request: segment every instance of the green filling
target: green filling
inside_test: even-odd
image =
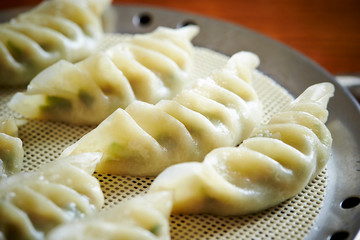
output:
[[[31,56],[26,50],[21,48],[9,40],[9,41],[6,42],[6,45],[10,53],[16,62],[20,63],[25,67],[25,71],[22,75],[27,79],[31,80],[43,67],[37,62],[32,60]]]
[[[135,166],[139,166],[139,167],[145,164],[149,164],[146,162],[147,156],[148,158],[148,153],[145,153],[146,157],[141,153],[140,153],[139,149],[133,148],[127,145],[129,144],[125,141],[126,142],[119,142],[121,143],[114,142],[107,146],[106,151],[104,158],[105,161],[117,161],[117,165],[120,166],[124,164],[128,165],[130,168]],[[147,152],[147,150],[143,148],[142,148],[144,152]]]
[[[114,142],[108,147],[108,151],[110,156],[110,159],[108,160],[117,159],[126,159],[131,157],[131,153],[130,155],[129,150],[122,145],[118,143]]]
[[[95,100],[94,97],[93,97],[84,90],[80,89],[78,93],[79,98],[84,105],[89,108],[92,106]]]
[[[11,41],[7,41],[7,46],[9,50],[14,58],[16,60],[20,62],[23,58],[23,54],[22,50]]]
[[[46,105],[40,106],[40,110],[44,113],[47,114],[57,112],[71,111],[72,105],[71,101],[67,99],[62,97],[52,96],[47,96],[46,99]]]
[[[153,226],[149,229],[150,232],[157,236],[161,235],[160,234],[161,228],[161,224],[157,224]]]

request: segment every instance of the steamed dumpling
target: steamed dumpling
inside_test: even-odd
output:
[[[25,85],[40,71],[61,59],[66,59],[70,61],[77,61],[89,55],[95,48],[99,39],[103,32],[101,21],[101,16],[104,11],[110,4],[111,0],[50,0],[44,2],[31,10],[20,15],[8,22],[0,25],[0,86],[6,86]]]
[[[96,165],[101,157],[101,153],[85,153],[57,160],[44,165],[34,172],[30,173],[17,173],[4,180],[0,181],[0,238],[5,239],[44,239],[45,234],[54,227],[67,222],[93,214],[103,206],[104,197],[97,179],[91,175],[94,171]]]
[[[147,194],[143,196],[139,196],[132,199],[123,201],[114,207],[103,211],[95,215],[76,221],[61,225],[50,232],[46,239],[49,240],[101,240],[121,239],[134,240],[138,239],[147,240],[170,240],[169,220],[172,204],[172,194],[169,192],[160,192],[152,194]]]
[[[253,128],[260,123],[262,115],[261,105],[256,93],[251,84],[252,75],[260,60],[255,54],[248,52],[241,52],[236,54],[231,58],[223,69],[214,72],[209,78],[197,80],[191,89],[183,90],[172,100],[163,100],[155,105],[137,101],[129,105],[125,110],[119,109],[102,122],[99,126],[90,132],[73,145],[67,148],[61,155],[65,156],[90,151],[98,151],[105,154],[96,169],[97,172],[109,173],[123,175],[146,176],[155,176],[167,167],[176,163],[190,161],[202,161],[206,154],[215,148],[225,146],[235,146],[248,136]]]
[[[195,162],[178,164],[170,167],[160,174],[154,181],[149,192],[153,193],[159,191],[170,190],[174,191],[174,203],[173,212],[193,214],[202,213],[208,213],[220,215],[239,215],[257,212],[275,205],[299,193],[322,169],[329,158],[332,142],[331,134],[325,124],[328,116],[327,105],[329,98],[333,95],[334,89],[333,85],[329,83],[321,83],[310,87],[286,108],[274,115],[267,125],[255,128],[250,138],[246,140],[238,147],[228,147],[215,149],[207,155],[202,163]]]
[[[103,52],[97,53],[75,64],[62,60],[46,69],[34,78],[29,84],[26,92],[16,94],[9,103],[10,108],[29,118],[44,119],[67,122],[77,124],[98,124],[118,108],[124,108],[137,99],[146,102],[155,103],[162,99],[173,98],[187,83],[187,74],[192,65],[193,47],[190,40],[198,33],[198,26],[189,26],[178,29],[160,27],[150,34],[136,34],[128,40],[120,43]]]
[[[5,178],[13,174],[20,172],[23,165],[24,151],[22,146],[22,142],[20,138],[18,138],[18,127],[16,122],[14,118],[0,118],[0,179]]]

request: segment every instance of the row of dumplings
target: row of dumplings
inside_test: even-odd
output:
[[[0,239],[7,239],[113,239],[169,239],[169,227],[168,220],[172,205],[172,196],[170,192],[161,192],[135,198],[126,202],[122,202],[112,209],[107,211],[100,211],[104,203],[104,197],[98,180],[92,176],[96,165],[101,157],[101,153],[86,153],[56,160],[41,167],[33,173],[18,173],[0,181]]]
[[[330,155],[332,140],[330,132],[325,125],[328,115],[327,104],[335,89],[331,83],[314,84],[285,108],[273,116],[269,123],[261,126],[262,114],[261,103],[252,85],[253,73],[261,61],[254,53],[242,52],[234,54],[223,68],[213,71],[208,77],[199,79],[189,85],[187,76],[193,60],[193,48],[191,41],[200,30],[195,26],[189,26],[179,29],[159,28],[152,33],[134,36],[124,42],[75,63],[61,60],[42,71],[31,80],[25,92],[15,94],[9,103],[10,108],[28,118],[55,120],[77,124],[98,124],[98,126],[63,151],[60,158],[31,173],[19,173],[22,164],[1,155],[3,178],[0,183],[0,239],[111,239],[115,237],[149,239],[170,239],[168,219],[171,213],[234,215],[246,214],[259,211],[275,205],[297,194],[314,178],[325,165]],[[100,211],[104,203],[104,197],[97,179],[92,176],[94,171],[122,175],[157,177],[145,195],[121,203],[110,211]],[[23,157],[21,142],[9,128],[16,129],[15,125],[4,121],[2,131],[4,135],[14,137],[19,153],[17,158],[20,163]],[[68,0],[52,0],[64,4],[68,4]],[[88,0],[92,10],[96,1]],[[0,151],[6,154],[12,151]]]
[[[98,180],[92,175],[98,165],[102,161],[103,153],[95,152],[87,152],[66,156],[44,165],[34,173],[17,173],[0,181],[0,212],[1,220],[0,228],[3,239],[112,239],[116,237],[124,237],[146,239],[170,239],[169,220],[170,213],[194,214],[209,213],[219,215],[239,215],[257,212],[275,205],[297,194],[317,175],[327,162],[331,148],[331,135],[324,123],[327,118],[326,104],[333,93],[333,86],[327,82],[310,87],[285,109],[274,115],[268,124],[255,127],[250,136],[237,147],[231,146],[217,148],[207,154],[202,162],[188,162],[175,164],[167,168],[156,177],[146,194],[120,203],[111,209],[100,211],[104,202],[104,197]]]

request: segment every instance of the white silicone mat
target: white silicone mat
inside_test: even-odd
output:
[[[169,218],[172,239],[301,239],[305,237],[312,227],[323,203],[327,179],[327,173],[324,169],[318,177],[296,196],[274,207],[256,214],[236,217],[221,217],[209,215],[173,215]],[[56,159],[65,148],[96,126],[73,126],[68,124],[46,121],[28,120],[26,124],[19,127],[19,137],[22,139],[25,153],[25,159],[23,171],[32,171],[42,164]],[[94,173],[101,184],[105,199],[105,208],[109,208],[124,200],[140,194],[145,194],[153,179]],[[267,122],[272,115],[294,98],[288,92],[262,73],[256,72],[254,76],[254,86],[262,102],[265,113],[263,123]],[[206,76],[213,70],[222,67],[229,57],[207,49],[196,47],[194,65],[191,75],[193,79]],[[24,89],[0,89],[0,116],[13,116],[20,118],[21,116],[13,112],[7,107],[7,103],[16,91],[24,91]],[[120,41],[124,37],[110,33],[102,39],[99,49],[104,49],[113,45]]]

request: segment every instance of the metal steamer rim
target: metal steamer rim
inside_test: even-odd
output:
[[[170,217],[171,235],[173,239],[327,239],[355,239],[360,227],[360,133],[360,107],[348,91],[339,85],[333,77],[318,65],[300,53],[284,45],[258,33],[238,25],[194,14],[185,13],[166,9],[143,6],[124,5],[116,4],[105,14],[104,21],[105,30],[110,33],[143,33],[152,31],[158,26],[177,27],[196,23],[200,28],[200,32],[193,42],[195,46],[206,48],[228,56],[242,50],[251,51],[257,54],[261,60],[259,70],[295,96],[299,95],[306,87],[319,82],[332,82],[335,86],[335,96],[331,99],[328,107],[330,115],[327,124],[333,136],[333,148],[327,167],[314,182],[310,183],[302,193],[273,208],[257,214],[238,217],[217,217],[208,215],[194,216],[179,215]],[[38,122],[30,120],[27,126],[19,129],[20,138],[30,139],[24,142],[25,150],[28,159],[39,157],[41,162],[46,161],[42,159],[56,156],[51,148],[60,151],[92,128],[86,127],[80,128],[66,124]],[[96,174],[103,188],[109,206],[122,199],[130,198],[144,192],[151,185],[152,178],[121,177],[101,174]],[[0,88],[0,110],[2,114],[11,114],[5,105],[13,93]],[[28,8],[19,8],[0,12],[0,22],[9,19]],[[38,162],[31,162],[26,165],[27,170],[35,169]],[[45,146],[46,139],[53,143]]]

